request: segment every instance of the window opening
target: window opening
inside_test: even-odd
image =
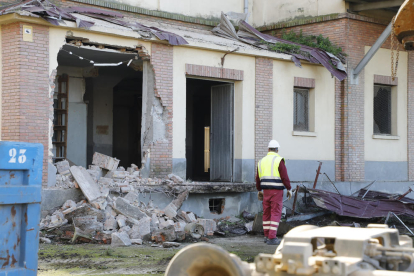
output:
[[[294,126],[293,126],[295,131],[309,131],[309,90],[307,89],[301,89],[295,88],[294,91]]]
[[[386,86],[374,85],[374,99],[373,103],[374,105],[373,111],[374,121],[373,130],[374,134],[391,135],[391,86]]]
[[[222,214],[224,210],[225,203],[225,199],[223,198],[212,198],[214,199],[209,199],[209,208],[211,213],[216,214]]]

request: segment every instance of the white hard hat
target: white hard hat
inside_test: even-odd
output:
[[[269,143],[268,148],[278,148],[280,147],[279,143],[275,140],[271,140]]]

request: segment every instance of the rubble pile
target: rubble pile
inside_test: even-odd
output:
[[[180,184],[184,182],[180,177],[171,174],[165,179],[147,179],[141,178],[139,168],[133,164],[128,168],[118,167],[119,160],[96,152],[93,157],[93,164],[88,169],[78,166],[70,166],[68,161],[62,161],[56,164],[58,175],[57,180],[60,187],[73,187],[80,188],[86,199],[79,202],[67,200],[60,209],[42,219],[40,226],[43,240],[56,239],[77,242],[97,242],[109,244],[113,246],[129,246],[133,244],[141,244],[145,241],[152,241],[154,246],[172,247],[178,245],[173,241],[182,241],[189,237],[199,239],[206,235],[213,235],[217,228],[215,220],[198,218],[195,214],[180,209],[189,194],[188,190],[181,191],[165,208],[161,209],[154,205],[152,199],[146,204],[139,200],[140,185],[162,184],[171,188],[175,184]]]

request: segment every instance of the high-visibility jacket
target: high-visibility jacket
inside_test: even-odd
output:
[[[272,189],[281,190],[286,189],[280,177],[279,170],[279,163],[285,159],[278,154],[274,152],[268,152],[267,156],[261,159],[258,164],[258,170],[260,181],[260,185],[262,189]]]

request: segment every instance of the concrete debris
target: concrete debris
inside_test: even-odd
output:
[[[217,226],[215,221],[211,219],[198,219],[198,223],[203,226],[205,234],[210,235],[214,235],[214,231],[218,230],[217,229]]]
[[[170,174],[169,173],[168,178],[171,180],[176,184],[180,184],[184,183],[184,180],[180,177],[174,174]]]
[[[43,243],[50,244],[51,242],[51,240],[47,238],[43,237],[40,237],[39,240]]]
[[[142,245],[143,243],[142,239],[132,239],[130,240],[132,244],[137,245]]]
[[[91,164],[96,165],[103,169],[109,170],[116,170],[120,161],[120,160],[105,155],[97,152],[95,152],[93,156],[93,160]]]
[[[204,235],[204,228],[202,225],[192,222],[194,223],[190,223],[185,226],[185,233],[190,235],[194,238],[199,239]]]
[[[74,243],[102,243],[114,246],[128,246],[132,244],[140,245],[151,240],[155,242],[155,246],[161,246],[166,248],[179,246],[178,241],[184,241],[188,237],[199,239],[206,235],[213,235],[217,230],[217,225],[215,221],[210,219],[199,219],[194,213],[181,210],[183,203],[189,196],[189,190],[182,187],[176,190],[174,185],[185,183],[178,175],[170,174],[167,179],[147,178],[141,178],[138,166],[131,164],[129,168],[118,167],[120,160],[95,152],[93,159],[93,164],[88,169],[78,166],[71,166],[67,160],[57,163],[57,182],[61,183],[60,187],[74,187],[78,185],[86,199],[77,203],[68,199],[61,208],[46,216],[40,223],[40,229],[49,233],[52,240],[66,241],[70,240]],[[143,198],[140,199],[141,187],[151,185],[163,185],[169,189],[168,196],[175,196],[165,208],[161,209],[154,205],[153,200],[149,199],[146,203],[142,202]]]
[[[178,247],[182,244],[175,242],[165,242],[161,245],[165,248]]]
[[[121,232],[119,233],[112,233],[111,238],[112,239],[111,244],[112,247],[129,246],[132,244],[130,239],[127,233],[125,232]]]

